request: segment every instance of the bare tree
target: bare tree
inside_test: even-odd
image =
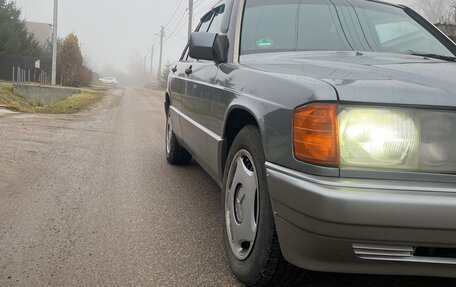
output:
[[[451,2],[450,9],[451,10],[450,13],[450,20],[453,24],[456,23],[456,0],[452,0]]]
[[[448,11],[447,10],[447,15],[442,18],[439,22],[439,23],[448,25],[452,25],[456,24],[456,0],[451,0]]]
[[[439,23],[448,21],[448,16],[451,12],[450,13],[450,8],[451,4],[455,4],[454,1],[450,2],[449,0],[415,0],[412,5],[417,10],[425,16],[430,22],[435,23]]]

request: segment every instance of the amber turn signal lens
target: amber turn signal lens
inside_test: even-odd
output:
[[[329,166],[339,166],[340,157],[339,156],[338,133],[338,128],[337,105],[333,104],[316,103],[310,104],[296,110],[294,114],[293,124],[294,142],[294,154],[297,159],[313,164]]]

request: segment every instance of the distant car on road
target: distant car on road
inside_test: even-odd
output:
[[[98,80],[100,81],[100,82],[104,84],[113,85],[117,85],[118,83],[117,79],[113,77],[105,77]]]
[[[309,270],[337,272],[456,277],[456,115],[456,45],[423,17],[407,7],[366,0],[223,0],[202,18],[179,62],[172,65],[165,99],[166,123],[166,158],[170,164],[187,164],[193,157],[222,188],[225,248],[230,265],[237,278],[249,286],[291,286],[302,274],[296,266]]]

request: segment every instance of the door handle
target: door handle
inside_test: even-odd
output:
[[[174,74],[177,70],[177,65],[171,69],[171,70]]]
[[[192,66],[191,66],[185,70],[185,72],[189,77],[190,73],[191,75],[193,71],[192,70]]]

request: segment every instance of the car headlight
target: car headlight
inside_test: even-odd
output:
[[[419,125],[412,112],[403,110],[372,108],[350,108],[342,108],[339,114],[339,129],[341,166],[357,166],[395,168],[406,169],[418,169],[419,165],[418,159],[420,135],[419,130]]]
[[[294,114],[294,153],[296,158],[313,164],[349,168],[420,171],[425,172],[456,173],[456,112],[405,108],[367,107],[319,103],[310,104],[296,110]]]
[[[439,171],[452,173],[456,172],[456,114],[448,112],[431,112],[429,113],[421,113],[420,120],[422,128],[420,155],[420,169],[431,171],[439,172]]]

